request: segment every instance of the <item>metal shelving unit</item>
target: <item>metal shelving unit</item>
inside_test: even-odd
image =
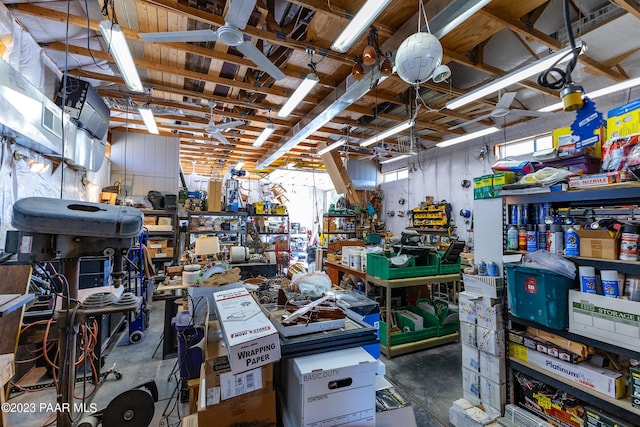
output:
[[[543,203],[551,203],[553,208],[564,216],[572,216],[585,220],[590,216],[605,217],[619,215],[630,218],[640,217],[640,185],[634,181],[589,189],[503,196],[504,225],[509,224],[508,207],[512,205]],[[608,412],[634,425],[640,425],[640,408],[634,408],[628,398],[615,399],[527,362],[514,357],[508,358],[511,369],[522,373],[528,376],[574,396],[586,403]],[[557,335],[575,342],[579,342],[606,352],[640,360],[640,351],[624,348],[564,330],[553,329],[537,323],[509,315],[509,329],[515,325],[534,327]],[[640,262],[582,257],[565,257],[578,265],[591,266],[600,270],[613,268],[628,274],[640,275]]]
[[[200,211],[198,212],[188,212],[187,220],[188,222],[187,228],[188,232],[187,244],[192,244],[195,236],[202,235],[217,235],[220,239],[220,245],[234,246],[243,244],[245,240],[246,228],[245,224],[247,215],[246,212],[210,212]]]

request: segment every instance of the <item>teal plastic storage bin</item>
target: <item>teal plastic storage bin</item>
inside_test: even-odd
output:
[[[369,253],[367,255],[367,274],[379,277],[386,280],[404,278],[434,275],[438,274],[439,265],[437,257],[431,253],[429,256],[429,265],[423,266],[415,266],[415,259],[411,258],[407,267],[391,267],[389,259],[385,255]]]
[[[577,288],[577,281],[545,269],[524,266],[519,264],[504,264],[507,272],[508,300],[509,308],[513,316],[535,322],[554,329],[565,329],[569,327],[568,310],[568,290]]]

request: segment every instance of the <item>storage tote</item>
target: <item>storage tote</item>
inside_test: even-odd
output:
[[[508,304],[512,315],[519,318],[535,322],[554,329],[565,329],[569,327],[568,304],[568,290],[577,287],[577,281],[549,270],[516,264],[504,264],[507,272]]]

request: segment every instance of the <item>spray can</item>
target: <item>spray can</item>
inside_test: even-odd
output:
[[[564,249],[564,235],[562,225],[558,224],[551,224],[548,239],[548,252],[556,254],[562,254]]]
[[[533,205],[533,212],[532,223],[535,224],[540,224],[540,218],[541,204],[538,203]]]
[[[520,205],[520,218],[521,224],[525,224],[523,225],[529,224],[529,206],[526,204],[522,204],[524,205]]]
[[[552,214],[551,203],[547,202],[543,202],[540,206],[540,214],[539,223],[541,224],[545,223],[545,218],[552,216]]]
[[[638,259],[638,246],[640,242],[640,228],[638,225],[630,224],[624,224],[621,235],[619,259],[622,260],[630,260],[634,261]]]
[[[516,226],[515,225],[511,225],[508,230],[507,233],[507,250],[517,251],[519,246],[518,245],[518,230]]]
[[[518,230],[518,249],[521,251],[526,251],[527,249],[527,231],[526,227],[522,226],[520,226]]]
[[[548,236],[547,226],[542,223],[538,225],[538,245],[539,249],[547,250],[547,234]]]
[[[538,248],[538,234],[533,224],[529,224],[526,232],[527,246],[526,250],[529,252],[534,252],[539,249]]]
[[[480,276],[487,276],[487,264],[482,260],[477,264],[478,274]]]
[[[493,261],[491,261],[487,263],[487,272],[488,276],[496,277],[499,275],[498,271],[498,267],[496,263]]]
[[[519,221],[519,209],[518,205],[510,205],[510,224],[514,225],[518,225]]]
[[[566,232],[564,237],[565,249],[565,255],[570,256],[579,256],[580,252],[579,241],[579,237],[576,231],[573,226],[569,226]]]

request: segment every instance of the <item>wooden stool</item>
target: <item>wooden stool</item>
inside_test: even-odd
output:
[[[14,354],[10,353],[6,354],[0,355],[0,383],[2,386],[2,393],[0,393],[0,404],[5,403],[5,386],[11,379],[15,373],[14,360]],[[2,410],[2,415],[0,419],[0,427],[4,426],[8,426],[6,412]]]
[[[188,380],[189,402],[189,414],[191,415],[197,413],[198,396],[199,392],[200,378],[197,378]]]

